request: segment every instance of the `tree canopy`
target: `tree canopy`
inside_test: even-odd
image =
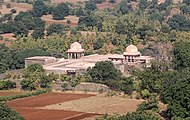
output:
[[[9,107],[4,103],[1,103],[0,101],[0,119],[3,120],[24,120],[24,118],[22,117],[16,112]]]
[[[63,20],[65,16],[67,16],[69,13],[69,8],[67,4],[63,3],[60,3],[62,4],[58,4],[53,10],[52,13],[53,19],[58,20]]]
[[[115,80],[120,79],[121,75],[121,72],[115,68],[114,64],[112,62],[108,61],[100,61],[102,62],[97,62],[93,68],[88,71],[88,72],[94,81],[98,81],[111,80]]]

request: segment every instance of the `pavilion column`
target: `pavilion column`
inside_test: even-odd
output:
[[[71,54],[69,52],[68,57],[70,60],[71,58]]]
[[[73,53],[71,53],[71,59],[73,59]]]
[[[76,59],[76,55],[77,54],[73,53],[74,57],[74,59]]]
[[[79,58],[81,58],[81,53],[79,53]]]
[[[78,59],[79,58],[79,54],[77,52],[76,54],[76,59]]]

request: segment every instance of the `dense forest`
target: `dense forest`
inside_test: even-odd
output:
[[[0,14],[0,40],[4,39],[2,35],[8,33],[13,33],[16,40],[12,41],[5,39],[7,41],[11,41],[10,45],[0,44],[0,73],[4,73],[9,70],[24,69],[24,59],[28,57],[44,55],[54,56],[59,58],[63,57],[67,59],[66,52],[70,44],[76,41],[80,42],[85,50],[86,55],[97,53],[99,54],[116,53],[122,53],[126,46],[130,44],[137,45],[143,54],[155,57],[155,61],[152,62],[152,66],[143,70],[132,68],[130,72],[131,76],[127,78],[122,75],[120,71],[116,70],[111,62],[100,62],[96,64],[94,68],[88,70],[87,75],[75,77],[77,83],[81,79],[87,79],[91,82],[103,83],[114,89],[123,91],[127,94],[132,94],[133,91],[137,91],[138,95],[147,101],[141,104],[136,112],[130,113],[124,116],[116,116],[110,117],[106,116],[102,119],[113,120],[113,119],[124,120],[160,120],[162,116],[167,119],[180,120],[188,120],[190,117],[190,46],[190,0],[183,0],[183,2],[175,3],[171,0],[160,3],[156,0],[123,0],[119,3],[115,0],[108,0],[109,4],[114,4],[114,7],[101,10],[96,6],[105,2],[107,0],[90,0],[85,2],[52,4],[51,1],[35,0],[37,1],[24,0],[19,2],[27,3],[32,5],[32,9],[27,11],[17,13],[16,9],[11,9],[10,14]],[[43,87],[49,87],[51,82],[47,75],[44,75],[44,71],[39,67],[32,66],[24,71],[26,75],[22,83],[23,90],[32,90],[37,89],[37,86]],[[66,24],[47,24],[42,18],[43,15],[52,15],[52,20],[64,20],[66,16],[70,15],[79,17],[78,25],[73,27],[71,21],[67,20]],[[158,101],[162,102],[167,105],[167,110],[160,112],[158,108]],[[34,78],[37,76],[31,76],[35,72],[41,75],[39,78]],[[84,35],[84,31],[93,33]],[[32,71],[33,67],[41,71]],[[38,79],[38,86],[34,79]],[[0,1],[1,6],[4,1]],[[12,7],[7,4],[6,7]],[[30,83],[33,86],[28,87]],[[64,75],[62,79],[66,79]],[[32,82],[28,80],[29,78]]]

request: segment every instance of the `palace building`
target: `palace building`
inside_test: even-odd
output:
[[[141,66],[150,67],[151,64],[150,63],[153,58],[154,57],[148,56],[142,56],[137,47],[133,45],[132,44],[127,47],[123,53],[124,54],[109,54],[103,55],[95,54],[84,56],[85,51],[82,47],[80,43],[76,42],[74,42],[74,43],[70,45],[70,49],[67,50],[68,59],[61,58],[59,59],[54,57],[44,56],[38,56],[27,58],[25,60],[25,64],[26,68],[29,64],[38,63],[39,63],[43,65],[43,67],[47,73],[66,74],[80,74],[84,72],[90,67],[96,66],[95,65],[96,63],[100,61],[112,61],[116,68],[124,72],[126,67],[129,66]]]

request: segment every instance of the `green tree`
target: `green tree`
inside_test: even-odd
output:
[[[168,23],[171,28],[175,30],[185,31],[189,31],[190,29],[190,22],[185,16],[181,15],[174,15],[173,17],[168,20]]]
[[[26,69],[24,70],[23,77],[27,78],[31,76],[33,74],[31,73],[37,72],[41,72],[42,73],[46,71],[44,70],[42,65],[35,63],[37,64],[32,64],[28,65]]]
[[[0,90],[7,90],[16,88],[16,83],[9,80],[0,80]]]
[[[174,45],[173,53],[174,55],[173,60],[173,64],[175,69],[180,69],[189,68],[190,66],[190,42],[186,42],[180,41],[181,42],[176,42]]]
[[[141,103],[138,107],[137,111],[145,112],[146,110],[150,110],[154,112],[159,112],[158,101],[156,97],[157,96],[152,94],[148,99],[148,100]]]
[[[84,13],[83,8],[80,8],[76,11],[76,15],[77,17],[84,16]]]
[[[143,10],[147,8],[146,7],[148,6],[148,4],[147,0],[140,0],[139,7],[142,11]]]
[[[33,5],[33,12],[32,10],[33,15],[37,17],[41,17],[42,15],[46,14],[47,10],[47,8],[44,3],[43,0],[36,0]]]
[[[64,34],[65,32],[64,33],[65,27],[65,26],[61,24],[52,24],[48,26],[47,29],[47,35],[52,35],[53,33],[60,34]]]
[[[15,111],[14,111],[4,103],[0,103],[0,119],[3,120],[23,120],[25,119],[21,116]]]
[[[102,42],[99,40],[97,40],[94,44],[93,48],[94,46],[94,50],[97,50],[103,47],[103,42]]]
[[[166,74],[164,78],[165,78],[162,82],[162,88],[160,96],[161,100],[166,104],[168,104],[168,107],[166,112],[169,117],[171,118],[175,117],[179,117],[180,119],[185,118],[189,119],[188,118],[190,115],[190,111],[189,107],[190,101],[190,82],[189,84],[190,78],[190,73],[189,69],[185,69],[181,71],[173,71],[167,74]]]
[[[97,81],[112,80],[116,80],[120,79],[121,75],[121,72],[115,68],[114,64],[112,62],[108,61],[100,61],[102,62],[97,62],[93,68],[88,71],[88,74],[92,77],[93,81]]]
[[[50,88],[51,86],[52,79],[48,76],[44,74],[41,78],[40,81],[40,87],[43,88]]]
[[[147,68],[139,73],[138,76],[139,80],[141,80],[141,90],[143,90],[147,89],[149,92],[154,93],[160,93],[161,87],[161,83],[163,79],[164,73],[167,72],[169,67],[168,67],[167,63],[161,62],[153,61],[151,67],[149,68]]]
[[[190,5],[190,1],[188,0],[183,0],[183,4],[184,3],[188,5]]]
[[[95,16],[83,16],[85,17],[80,17],[78,22],[79,28],[79,29],[84,30],[87,26],[87,28],[91,28],[92,30],[92,27],[97,27],[99,32],[100,31],[102,30],[102,20]]]
[[[44,28],[39,27],[39,28],[34,29],[33,33],[31,35],[33,39],[44,38]]]
[[[7,4],[6,5],[7,8],[11,8],[11,4],[9,3]]]
[[[41,49],[25,49],[23,50],[19,50],[15,51],[16,53],[15,52],[13,58],[15,63],[11,65],[14,67],[12,68],[19,69],[24,68],[25,67],[24,60],[25,62],[25,58],[36,56],[46,56],[51,54]]]
[[[29,91],[36,90],[37,86],[38,85],[36,85],[34,80],[24,79],[20,82],[20,84],[23,90],[28,90]]]
[[[184,4],[183,3],[180,7],[180,11],[181,10],[183,14],[190,14],[190,7],[188,5]]]
[[[96,4],[91,0],[87,1],[85,4],[85,8],[90,11],[92,11],[96,9],[97,9]]]
[[[15,22],[13,26],[13,32],[15,36],[19,36],[17,35],[24,36],[28,36],[28,29],[26,25],[25,25],[21,22]]]
[[[110,3],[116,3],[116,0],[109,0]]]
[[[54,10],[52,12],[53,19],[58,20],[63,20],[65,16],[67,16],[69,13],[69,8],[67,4],[63,3],[59,4],[54,8]]]

